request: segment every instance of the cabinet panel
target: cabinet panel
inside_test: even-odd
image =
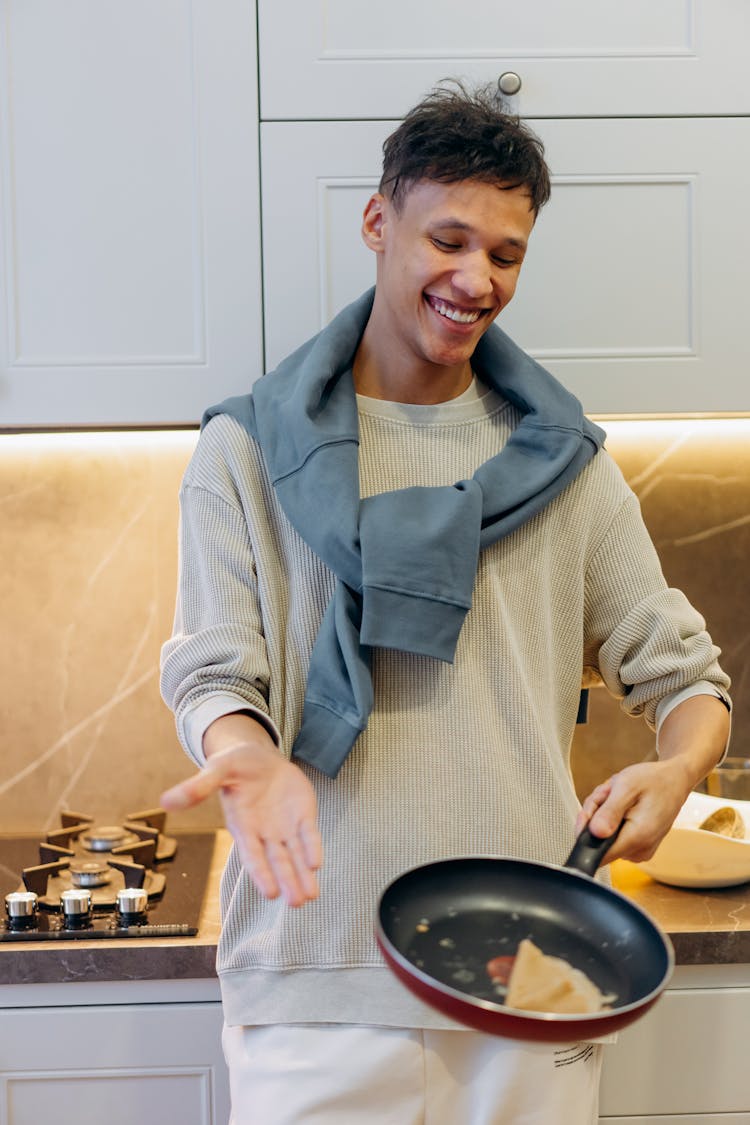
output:
[[[221,1049],[222,1017],[220,1003],[201,1003],[9,1009],[0,1010],[0,1120],[9,1125],[32,1125],[40,1120],[106,1122],[110,1125],[162,1125],[175,1120],[190,1125],[224,1125],[229,1116],[228,1079]]]
[[[750,289],[750,228],[736,221],[735,203],[750,189],[750,118],[700,118],[682,119],[537,121],[532,124],[545,142],[553,177],[553,197],[538,219],[515,299],[498,322],[580,397],[587,411],[597,413],[715,412],[750,410],[746,376],[750,347],[743,329],[745,295]],[[262,128],[264,272],[267,368],[320,328],[345,304],[375,280],[374,258],[361,242],[359,227],[363,205],[378,183],[381,143],[394,126],[389,122],[263,123]]]
[[[126,1069],[106,1076],[74,1073],[39,1075],[17,1078],[9,1077],[7,1081],[7,1125],[36,1125],[45,1120],[92,1122],[106,1122],[110,1125],[161,1125],[166,1121],[179,1121],[181,1125],[206,1125],[213,1120],[209,1108],[209,1077],[207,1072],[187,1072],[183,1074],[128,1074]]]
[[[260,283],[255,30],[250,9],[240,0],[135,0],[131,4],[5,0],[0,42],[0,305],[8,314],[0,319],[0,425],[195,422],[208,402],[246,386],[248,368],[257,371],[260,360]]]
[[[730,1120],[738,1125],[750,1125],[750,1085],[747,1080],[745,1044],[750,1010],[750,990],[743,988],[669,990],[646,1016],[620,1033],[616,1044],[605,1048],[600,1107],[601,1120],[608,1122],[650,1121],[653,1114],[660,1125],[685,1119],[695,1125],[724,1121],[723,1114],[731,1114]]]
[[[633,1116],[599,1117],[600,1125],[750,1125],[750,1113],[730,1114],[694,1114],[690,1114]]]
[[[428,7],[413,0],[381,0],[375,19],[369,7],[354,0],[295,0],[280,6],[273,0],[258,0],[262,118],[267,119],[399,117],[437,81],[448,75],[480,82],[496,82],[502,72],[516,72],[523,82],[515,103],[523,116],[714,114],[748,112],[750,96],[746,81],[745,49],[750,33],[750,12],[744,0],[629,0],[573,0],[519,5],[515,0],[474,0],[470,19],[460,18],[452,0],[433,0]]]

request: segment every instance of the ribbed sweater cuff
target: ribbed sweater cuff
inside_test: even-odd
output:
[[[362,725],[349,721],[323,705],[306,700],[304,706],[301,728],[292,749],[292,757],[312,765],[330,778],[335,778],[366,722],[367,716]]]
[[[469,607],[465,607],[429,597],[367,586],[363,594],[363,610],[360,637],[364,645],[398,649],[433,657],[452,664],[459,633]]]

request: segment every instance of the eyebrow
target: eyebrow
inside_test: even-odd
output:
[[[474,228],[469,224],[457,218],[447,218],[431,224],[432,229],[437,231],[446,230],[458,230],[462,231],[473,232]],[[527,249],[528,244],[525,239],[508,236],[501,239],[500,243],[514,247],[523,250]]]

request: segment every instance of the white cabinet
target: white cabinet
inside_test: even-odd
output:
[[[506,71],[522,78],[511,105],[544,139],[554,182],[552,201],[540,216],[514,302],[500,320],[509,333],[578,395],[588,412],[603,414],[748,412],[750,348],[744,328],[744,303],[750,288],[750,227],[742,218],[741,202],[750,189],[750,87],[746,79],[746,47],[750,39],[750,5],[744,0],[637,0],[577,0],[568,4],[478,0],[466,20],[451,1],[382,0],[375,16],[364,4],[347,0],[258,0],[266,368],[271,368],[374,280],[374,264],[358,237],[362,207],[378,182],[382,142],[400,117],[444,76],[494,83]]]
[[[258,0],[261,59],[261,114],[264,119],[398,118],[440,78],[452,76],[493,84],[503,72],[517,73],[523,81],[516,101],[523,117],[724,114],[750,111],[750,88],[747,82],[747,45],[750,38],[750,7],[745,0],[577,0],[524,3],[513,0],[476,0],[464,11],[452,0],[380,0],[376,9],[351,0]]]
[[[68,0],[0,0],[0,426],[122,423],[195,422],[209,403],[246,388],[261,367],[260,277],[255,12],[245,0]]]
[[[750,1083],[747,1071],[747,1030],[750,1025],[750,991],[747,966],[678,967],[671,986],[650,1013],[620,1033],[617,1044],[605,1048],[600,1107],[600,1125],[683,1125],[750,1125]]]
[[[499,322],[513,338],[559,377],[593,413],[750,411],[750,341],[745,330],[745,306],[750,287],[750,225],[739,219],[742,201],[750,192],[750,116],[725,118],[540,120],[531,123],[545,143],[554,181],[552,199],[539,217],[514,300]],[[359,237],[362,207],[378,182],[382,141],[394,127],[393,121],[359,122],[266,122],[261,126],[266,364],[269,368],[324,325],[341,307],[374,282],[374,259]]]
[[[206,405],[247,389],[264,366],[271,366],[373,278],[372,266],[357,234],[361,205],[377,179],[381,141],[401,115],[444,75],[494,82],[504,71],[518,72],[523,84],[512,105],[544,135],[556,181],[553,201],[541,217],[518,297],[505,318],[511,333],[580,394],[589,412],[748,410],[741,377],[748,359],[740,305],[748,286],[748,225],[741,217],[748,186],[750,99],[746,70],[750,7],[746,0],[577,0],[568,4],[478,0],[466,20],[451,0],[382,0],[376,15],[360,0],[257,0],[241,0],[69,0],[0,0],[0,426],[196,423]],[[262,307],[258,123],[262,126],[265,326]]]
[[[164,1125],[175,1121],[183,1125],[225,1125],[229,1118],[228,1082],[220,1046],[222,1019],[219,1003],[192,1003],[12,1008],[0,1010],[0,1120],[3,1125],[38,1125],[42,1121],[104,1123],[111,1125]]]

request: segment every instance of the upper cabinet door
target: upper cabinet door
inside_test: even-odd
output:
[[[746,326],[750,273],[750,226],[742,217],[743,202],[750,194],[750,118],[535,121],[534,128],[544,139],[553,176],[552,198],[537,221],[514,299],[498,323],[565,383],[592,413],[674,413],[746,411],[750,408],[750,344]],[[359,237],[362,208],[378,182],[381,146],[394,123],[382,122],[265,123],[262,128],[264,270],[267,366],[272,367],[375,280],[375,260]]]
[[[209,403],[244,388],[261,367],[259,215],[255,20],[252,5],[243,0],[34,0],[2,0],[0,7],[0,427],[195,422]]]
[[[502,75],[512,91],[517,74],[521,87],[511,100],[516,111],[526,117],[728,114],[750,111],[747,53],[750,40],[750,3],[746,0],[536,0],[475,0],[465,9],[452,0],[380,0],[376,8],[351,0],[258,0],[261,73],[261,117],[265,120],[316,118],[399,118],[441,78],[448,76],[495,84]]]

